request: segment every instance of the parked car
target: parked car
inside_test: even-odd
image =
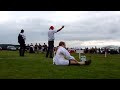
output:
[[[20,47],[18,47],[18,50],[20,50]]]
[[[2,50],[2,47],[0,47],[0,50]]]
[[[13,46],[7,46],[8,51],[9,50],[16,51],[17,49]]]
[[[71,48],[72,49],[68,49],[68,52],[71,53],[75,53],[75,50]]]

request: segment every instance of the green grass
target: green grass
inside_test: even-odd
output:
[[[25,53],[25,57],[19,57],[19,55],[18,51],[0,51],[0,79],[120,79],[120,55],[107,55],[109,56],[105,58],[104,55],[93,54],[89,54],[85,55],[89,58],[90,55],[92,60],[92,61],[91,65],[87,66],[56,66],[52,64],[52,59],[48,58],[45,58],[45,54],[42,53],[36,54]],[[71,54],[77,59],[78,59],[78,54]]]

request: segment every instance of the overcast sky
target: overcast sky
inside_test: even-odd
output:
[[[120,46],[120,11],[0,11],[0,43],[5,43],[18,44],[17,41],[17,37],[21,29],[23,29],[25,30],[26,40],[26,44],[28,44],[33,43],[33,44],[37,43],[41,43],[41,44],[45,43],[47,44],[48,37],[47,34],[48,31],[50,26],[53,25],[57,31],[63,24],[65,27],[63,30],[55,34],[55,46],[57,46],[60,40],[61,41],[65,41],[67,46],[70,47],[90,47],[95,46],[100,47],[108,45],[115,45]]]

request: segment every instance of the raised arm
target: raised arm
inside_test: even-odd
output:
[[[64,27],[63,25],[61,28],[57,30],[57,32],[61,31]]]

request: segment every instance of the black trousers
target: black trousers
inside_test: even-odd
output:
[[[24,56],[25,50],[25,43],[20,43],[20,48],[19,52],[20,56]]]
[[[47,58],[49,55],[50,52],[50,58],[54,57],[53,56],[53,51],[54,45],[54,41],[48,41],[48,47],[46,55]]]

